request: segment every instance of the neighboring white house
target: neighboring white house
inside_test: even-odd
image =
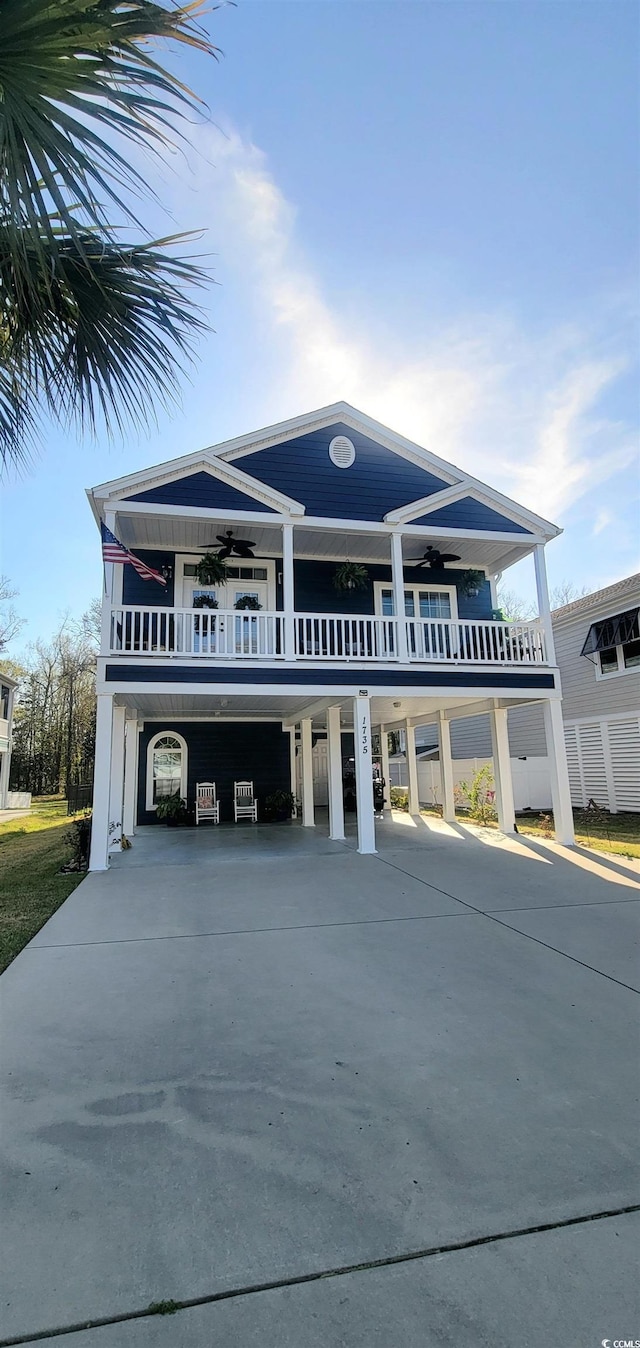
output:
[[[622,811],[640,811],[640,574],[636,574],[551,612],[556,655],[562,683],[564,724],[572,803],[576,807],[586,807],[590,800],[614,813]],[[547,808],[552,804],[551,779],[541,704],[510,708],[508,715],[509,743],[516,809]],[[450,729],[455,779],[467,777],[474,767],[492,759],[490,718],[478,716],[457,720]],[[438,799],[439,775],[438,761],[426,752],[419,768],[422,800]],[[438,744],[437,727],[429,726],[416,731],[417,743],[427,752]],[[406,785],[406,766],[401,755],[391,766],[391,782]]]
[[[0,673],[0,810],[8,808],[9,782],[11,755],[11,742],[14,699],[17,682],[5,674]]]
[[[376,847],[371,732],[378,734],[383,775],[389,779],[388,733],[402,728],[409,750],[409,800],[412,813],[420,808],[414,728],[437,721],[442,749],[444,818],[455,817],[450,739],[458,717],[489,713],[500,824],[509,833],[515,824],[507,723],[508,708],[538,703],[549,742],[556,834],[564,844],[574,840],[560,698],[545,570],[545,547],[560,529],[478,480],[350,407],[341,403],[95,487],[88,495],[103,541],[106,566],[101,648],[97,668],[97,719],[91,869],[106,869],[112,852],[141,825],[156,823],[160,797],[179,793],[191,807],[201,783],[215,783],[222,822],[233,821],[235,783],[252,781],[260,820],[273,793],[300,792],[303,828],[317,826],[316,806],[328,802],[330,837],[344,837],[344,774],[356,778],[358,851],[371,854]],[[495,577],[528,556],[534,563],[540,617],[530,622],[504,622],[496,611]],[[314,789],[314,744],[325,739],[323,792]]]

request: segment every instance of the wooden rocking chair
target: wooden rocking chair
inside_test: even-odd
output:
[[[215,824],[219,824],[219,812],[220,804],[217,798],[215,782],[201,782],[196,784],[196,794],[195,809],[196,825],[198,825],[201,819],[212,819]]]
[[[240,819],[247,818],[257,823],[258,802],[254,795],[253,782],[249,781],[234,782],[234,811],[235,823]]]

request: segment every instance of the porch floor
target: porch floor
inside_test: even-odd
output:
[[[425,1348],[600,1343],[637,1322],[636,1120],[629,1085],[636,1079],[637,934],[640,875],[631,863],[398,815],[378,825],[378,856],[355,856],[355,836],[340,844],[300,825],[141,830],[108,872],[89,875],[3,976],[3,1144],[8,1168],[3,1190],[4,1265],[3,1344],[44,1330],[63,1331],[69,1348],[320,1348],[341,1343],[353,1348]],[[127,1317],[157,1302],[204,1301],[175,1315]],[[103,1316],[103,1328],[79,1327]]]

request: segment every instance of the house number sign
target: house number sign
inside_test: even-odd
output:
[[[361,749],[363,755],[369,755],[369,738],[367,718],[365,714],[361,721]]]

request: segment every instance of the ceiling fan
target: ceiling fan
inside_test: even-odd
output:
[[[438,567],[443,565],[447,562],[459,561],[461,559],[459,555],[450,553],[442,552],[437,548],[432,545],[428,545],[423,555],[420,559],[412,559],[411,564],[417,566]]]
[[[241,558],[253,559],[254,555],[252,549],[256,546],[253,541],[244,539],[234,538],[232,530],[228,530],[224,536],[220,535],[216,536],[218,542],[222,545],[217,554],[223,561],[235,555]]]

